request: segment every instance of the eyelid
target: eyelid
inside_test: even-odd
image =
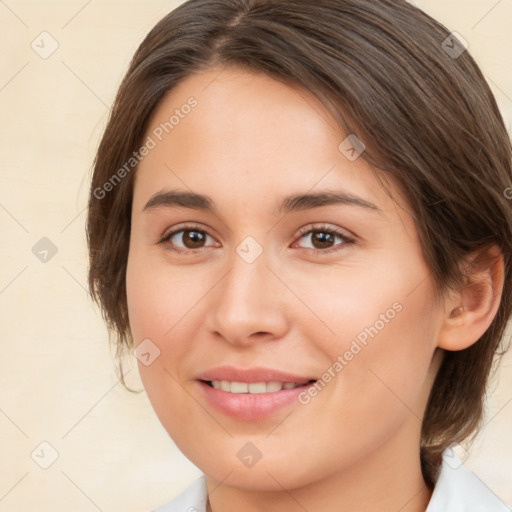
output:
[[[329,223],[313,223],[302,228],[298,231],[298,235],[302,236],[309,233],[313,231],[322,231],[331,232],[339,235],[346,239],[355,239],[356,236],[348,231],[348,230],[336,227],[332,227],[327,224]]]

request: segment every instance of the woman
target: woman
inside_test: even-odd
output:
[[[511,269],[512,213],[505,192],[512,184],[511,148],[501,115],[483,76],[461,41],[419,9],[397,0],[190,0],[161,20],[141,44],[121,85],[96,158],[89,205],[90,287],[116,337],[119,349],[134,347],[145,389],[162,424],[185,455],[206,475],[180,497],[157,510],[222,511],[367,510],[414,512],[511,510],[464,466],[451,448],[478,431],[486,383],[511,313],[512,281]]]

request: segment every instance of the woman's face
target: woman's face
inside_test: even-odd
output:
[[[442,317],[411,216],[388,196],[352,142],[311,94],[257,74],[229,68],[211,70],[188,78],[166,96],[152,117],[135,182],[127,286],[130,325],[137,349],[142,380],[158,417],[183,453],[211,478],[238,487],[264,490],[299,487],[345,471],[372,467],[396,457],[418,459],[421,421],[435,371],[433,358]]]

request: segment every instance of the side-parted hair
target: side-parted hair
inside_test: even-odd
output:
[[[392,176],[411,205],[423,252],[439,293],[461,285],[465,276],[462,266],[469,254],[497,244],[505,259],[505,283],[498,312],[485,334],[466,350],[446,351],[431,392],[422,426],[420,454],[424,479],[432,489],[438,477],[443,450],[453,443],[465,440],[481,427],[487,380],[500,352],[508,319],[512,312],[512,149],[506,128],[491,91],[473,58],[450,34],[446,28],[419,9],[401,0],[188,0],[162,19],[148,34],[136,52],[119,89],[95,161],[88,209],[87,232],[90,260],[89,287],[117,344],[118,354],[132,345],[125,284],[129,244],[135,168],[112,186],[104,186],[143,144],[149,120],[164,95],[191,74],[217,66],[234,66],[252,72],[258,72],[313,93],[332,114],[346,134],[354,134],[365,143],[366,151],[361,155],[372,166]]]

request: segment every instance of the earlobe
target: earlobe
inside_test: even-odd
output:
[[[501,299],[504,282],[504,261],[503,256],[499,248],[494,245],[492,247],[473,253],[468,259],[464,267],[464,283],[461,289],[453,292],[445,301],[445,317],[438,338],[438,346],[446,350],[456,351],[465,349],[477,342],[490,326],[498,310]]]

